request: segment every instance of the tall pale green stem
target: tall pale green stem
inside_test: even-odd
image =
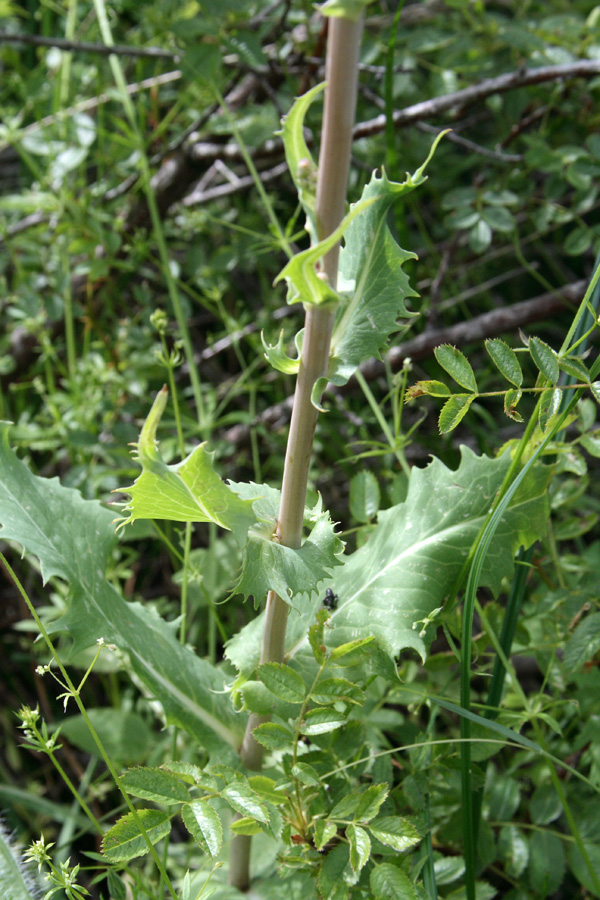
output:
[[[330,19],[329,30],[322,136],[318,170],[316,213],[319,239],[323,239],[336,229],[344,215],[357,90],[358,63],[362,23],[340,18]],[[334,310],[322,307],[307,306],[301,362],[297,380],[285,461],[277,536],[282,545],[299,549],[301,542],[308,477],[318,412],[312,403],[312,392],[316,381],[327,374]],[[286,626],[289,607],[275,592],[270,591],[267,598],[260,662],[284,660]],[[240,836],[233,841],[230,865],[230,883],[244,891],[249,885],[249,859],[250,837]],[[248,768],[256,770],[262,766],[263,748],[254,740],[252,732],[266,718],[253,714],[250,718],[241,750],[241,759]],[[331,285],[336,287],[339,249],[337,244],[322,260],[322,270]]]

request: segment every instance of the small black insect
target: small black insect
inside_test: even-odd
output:
[[[338,595],[333,592],[331,588],[327,588],[325,594],[323,601],[323,607],[329,610],[333,610],[337,608],[338,602]]]

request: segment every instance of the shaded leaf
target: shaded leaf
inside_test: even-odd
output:
[[[337,825],[334,823],[320,818],[315,824],[314,831],[314,842],[317,850],[321,850],[337,833]]]
[[[380,493],[378,481],[373,473],[368,470],[363,470],[351,479],[350,486],[350,511],[353,517],[359,522],[368,522],[375,516],[379,508],[380,500]]]
[[[302,703],[306,693],[304,682],[298,673],[282,663],[271,662],[261,665],[257,671],[258,676],[268,690],[281,699],[291,703]]]
[[[175,775],[157,768],[145,768],[141,767],[128,770],[121,777],[121,783],[130,795],[155,802],[170,805],[176,803],[190,801],[189,791]]]
[[[149,848],[145,837],[132,813],[128,813],[117,821],[115,825],[105,834],[102,843],[102,851],[109,861],[114,862],[126,861],[149,853]],[[171,825],[169,815],[161,811],[152,809],[142,809],[137,811],[137,819],[141,824],[151,844],[155,844],[170,833]]]
[[[405,873],[395,866],[384,862],[373,869],[370,876],[370,885],[374,900],[417,900],[417,895],[413,884]]]

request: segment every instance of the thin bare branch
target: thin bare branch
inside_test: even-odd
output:
[[[42,47],[53,47],[61,50],[68,51],[106,55],[115,54],[121,56],[142,57],[158,59],[165,59],[178,63],[180,59],[179,55],[167,50],[155,47],[135,47],[127,45],[115,45],[109,46],[92,42],[69,40],[57,37],[47,37],[25,33],[10,33],[0,30],[0,43],[18,43]]]
[[[451,110],[457,110],[495,94],[503,93],[525,86],[564,79],[579,78],[588,78],[600,73],[600,60],[577,60],[571,63],[537,68],[520,68],[513,72],[483,81],[459,91],[430,99],[394,112],[393,117],[395,127],[403,127],[409,124],[436,116]],[[385,127],[386,117],[382,114],[370,120],[357,124],[354,129],[354,140],[384,131]]]

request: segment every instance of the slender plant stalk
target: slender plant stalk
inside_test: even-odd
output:
[[[318,171],[316,210],[318,238],[322,240],[334,231],[341,221],[344,214],[356,102],[359,52],[363,20],[355,22],[342,18],[332,18],[329,27],[322,137]],[[327,373],[334,313],[330,308],[307,306],[301,363],[297,380],[283,475],[281,502],[276,538],[285,546],[296,549],[301,546],[307,484],[318,411],[312,403],[312,392],[316,381]],[[267,598],[260,662],[283,661],[285,650],[285,636],[289,607],[275,592],[270,591]],[[242,891],[249,886],[250,837],[238,836],[233,841],[230,865],[230,883]],[[241,759],[248,768],[258,770],[262,766],[263,749],[254,739],[252,732],[266,717],[251,714],[241,749]],[[339,253],[338,244],[322,260],[322,271],[332,287],[336,287]]]

